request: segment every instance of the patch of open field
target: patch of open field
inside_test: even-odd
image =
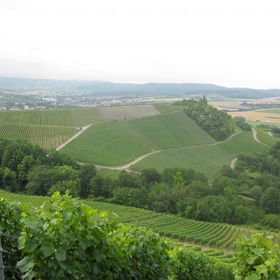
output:
[[[151,117],[129,120],[115,121],[93,125],[79,137],[61,150],[78,161],[89,162],[104,165],[116,165],[126,163],[146,153],[167,148],[189,146],[200,144],[216,142],[192,120],[183,113],[177,113],[163,114]]]
[[[246,154],[263,150],[267,148],[265,145],[258,143],[253,139],[252,134],[243,132],[233,137],[230,141],[215,145],[211,144],[207,145],[192,147],[188,147],[173,149],[169,149],[162,151],[147,158],[133,166],[132,169],[138,171],[147,168],[155,168],[161,171],[165,168],[171,167],[192,168],[195,170],[203,172],[207,177],[213,177],[220,169],[224,165],[228,165],[232,159],[241,154]]]
[[[157,109],[152,105],[136,105],[134,106],[126,106],[106,107],[98,107],[99,114],[101,122],[102,121],[106,121],[126,119],[134,119],[151,116],[158,115],[159,113]]]
[[[274,123],[280,123],[280,115],[276,113],[269,113],[262,111],[239,111],[237,112],[229,112],[229,113],[232,117],[241,116],[245,118],[246,120],[255,121],[260,120],[258,121],[263,121],[269,123],[269,122]]]
[[[176,112],[182,112],[184,107],[184,106],[177,105],[164,103],[157,103],[159,104],[154,104],[154,107],[162,114]]]
[[[259,112],[270,113],[276,114],[280,114],[280,108],[274,108],[270,109],[266,109],[258,110]]]

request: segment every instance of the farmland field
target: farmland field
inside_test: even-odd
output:
[[[227,224],[206,222],[187,219],[170,214],[164,214],[142,209],[96,201],[88,199],[83,201],[96,209],[102,211],[107,211],[110,213],[115,213],[121,222],[149,228],[164,236],[183,242],[185,242],[210,247],[230,250],[234,250],[234,244],[239,236],[252,234],[257,231],[245,227],[235,226]],[[0,196],[12,201],[20,201],[29,207],[32,206],[39,206],[46,201],[47,197],[33,196],[16,194],[0,191]],[[280,238],[279,235],[274,234],[276,242],[280,242]]]
[[[179,105],[169,104],[159,103],[161,104],[155,104],[154,107],[162,114],[176,112],[184,111],[183,110],[184,107]]]
[[[232,117],[241,116],[245,118],[246,120],[251,121],[261,121],[275,123],[280,123],[280,117],[279,113],[275,113],[270,112],[267,110],[261,110],[259,111],[247,111],[229,112],[229,113]],[[275,108],[274,110],[276,110]]]
[[[65,147],[62,151],[78,161],[84,161],[106,165],[112,165],[123,164],[130,161],[143,154],[156,150],[178,147],[189,146],[208,143],[213,143],[214,139],[212,138],[193,121],[180,111],[174,113],[164,114],[156,116],[130,120],[115,121],[94,125],[86,131],[79,137]]]
[[[93,123],[105,122],[105,121],[136,118],[155,115],[160,113],[151,105],[141,105],[137,106],[101,107],[91,108],[69,109],[59,109],[20,111],[0,111],[0,137],[7,139],[23,139],[33,144],[37,144],[46,149],[54,149],[61,145],[74,135],[77,131],[77,126],[84,126]]]
[[[255,141],[250,133],[243,132],[237,135],[227,142],[215,145],[206,145],[202,146],[173,149],[169,149],[153,155],[136,164],[133,168],[135,170],[140,170],[144,168],[156,167],[157,169],[162,170],[167,167],[174,167],[174,166],[194,169],[202,172],[210,177],[214,176],[223,165],[229,164],[231,160],[240,154],[246,154],[266,149],[266,146]]]

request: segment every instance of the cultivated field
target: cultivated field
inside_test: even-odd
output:
[[[262,121],[268,123],[280,123],[280,117],[279,113],[276,113],[268,112],[272,110],[265,110],[267,111],[262,110],[260,111],[247,111],[229,112],[229,113],[232,117],[241,116],[245,118],[249,121]],[[276,110],[275,108],[273,111]]]
[[[7,139],[23,139],[28,141],[33,144],[37,144],[46,149],[54,149],[61,145],[78,132],[77,127],[85,126],[93,123],[97,123],[114,120],[137,118],[159,114],[159,112],[151,105],[141,105],[137,106],[104,107],[73,109],[53,109],[45,110],[23,111],[0,111],[0,137]]]
[[[159,170],[169,167],[173,167],[192,168],[203,173],[208,176],[211,177],[215,175],[223,165],[228,165],[232,159],[241,154],[246,154],[267,149],[266,145],[258,143],[254,140],[251,133],[242,132],[234,137],[229,142],[217,143],[214,145],[207,145],[174,149],[169,149],[153,155],[145,159],[134,166],[133,167],[134,170],[140,170],[144,168],[156,167]]]
[[[111,213],[115,213],[121,222],[150,228],[163,236],[184,242],[195,244],[203,246],[230,250],[234,250],[234,245],[239,236],[252,234],[257,231],[242,227],[226,224],[205,222],[182,218],[175,215],[158,213],[152,211],[131,207],[90,200],[84,200],[84,202],[96,209],[102,211],[107,211]],[[39,206],[46,201],[47,197],[33,196],[16,194],[0,191],[0,196],[12,201],[20,201],[26,205],[26,207]],[[276,242],[280,242],[280,236],[275,234],[274,234]]]
[[[182,112],[173,112],[175,113],[164,114],[156,116],[130,120],[116,121],[94,125],[86,131],[78,138],[65,147],[62,151],[79,161],[85,161],[105,165],[116,165],[126,163],[144,154],[157,150],[178,147],[190,146],[200,144],[211,143],[215,142],[210,136]]]

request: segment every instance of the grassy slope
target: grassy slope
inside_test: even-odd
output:
[[[270,136],[266,130],[260,128],[256,128],[258,137],[259,140],[264,143],[268,145],[272,145],[279,141],[280,141],[280,138],[274,136]]]
[[[229,164],[232,159],[238,155],[258,151],[266,148],[265,146],[254,141],[251,134],[243,132],[235,137],[229,142],[213,146],[205,146],[184,148],[167,150],[151,156],[145,159],[134,166],[134,170],[140,170],[144,168],[154,167],[160,170],[162,170],[167,167],[177,167],[192,168],[202,172],[211,177],[216,174],[221,167],[226,164]]]
[[[208,134],[195,124],[195,122],[189,118],[184,113],[177,112],[173,113],[138,119],[117,121],[99,124],[93,126],[85,132],[78,138],[65,147],[62,151],[68,154],[73,158],[80,161],[85,161],[107,165],[114,165],[126,163],[141,155],[155,150],[201,144],[206,143],[213,143],[214,141]]]
[[[58,109],[18,111],[0,111],[0,134],[2,138],[9,139],[24,139],[32,143],[48,149],[55,148],[61,145],[77,132],[76,126],[84,126],[88,124],[104,122],[112,120],[125,118],[129,119],[160,114],[152,105],[139,105],[137,106],[124,106],[106,107],[86,108],[64,109]]]
[[[158,104],[154,104],[154,107],[162,114],[174,112],[178,112],[178,111],[182,112],[184,107],[182,106],[172,104],[160,103]]]

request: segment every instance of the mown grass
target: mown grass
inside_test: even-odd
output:
[[[116,165],[126,163],[146,153],[156,150],[195,145],[214,142],[214,140],[192,120],[183,113],[175,112],[176,113],[165,114],[149,117],[139,119],[116,121],[94,125],[86,131],[79,137],[65,147],[62,152],[66,153],[74,159],[81,161],[89,162],[106,165]]]
[[[254,140],[251,133],[242,132],[228,142],[216,145],[215,146],[211,145],[200,146],[166,150],[151,156],[136,164],[132,169],[139,170],[152,167],[162,171],[164,168],[171,167],[192,168],[203,173],[209,177],[213,177],[220,169],[224,165],[228,165],[232,159],[241,154],[247,154],[268,148],[265,145],[258,143]]]

